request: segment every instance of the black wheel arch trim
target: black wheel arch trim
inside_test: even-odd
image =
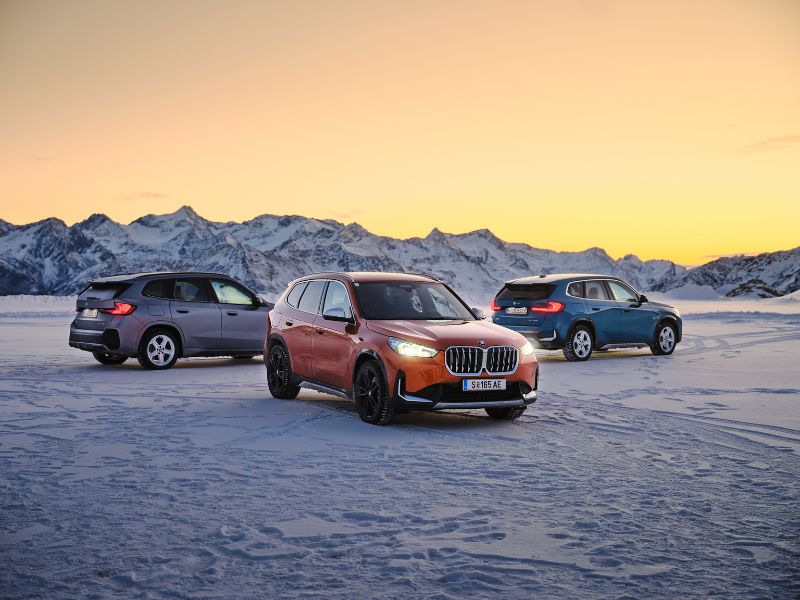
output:
[[[662,324],[666,322],[670,322],[673,326],[675,331],[676,336],[675,345],[681,341],[681,329],[678,325],[678,319],[673,315],[667,314],[661,316],[658,321],[655,328],[653,334],[654,338]]]
[[[179,357],[183,356],[185,346],[183,333],[179,326],[172,322],[159,321],[152,323],[148,323],[140,335],[137,344],[138,349],[141,345],[143,340],[148,332],[154,329],[168,329],[177,332],[178,338],[178,342],[180,345],[180,350]]]
[[[358,365],[362,357],[366,355],[377,362],[381,370],[381,372],[388,389],[391,390],[394,382],[389,381],[386,369],[382,359],[377,352],[368,348],[360,350],[355,356],[353,372],[351,379],[352,383],[354,384],[357,372],[354,366]],[[352,393],[352,386],[351,391]]]

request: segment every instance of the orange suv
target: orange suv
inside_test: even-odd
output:
[[[434,277],[391,273],[327,273],[305,276],[291,283],[270,313],[264,352],[269,389],[274,398],[294,399],[302,386],[346,397],[354,401],[361,419],[368,423],[384,425],[391,423],[397,414],[410,411],[483,408],[493,419],[517,419],[536,398],[538,364],[531,344],[520,334],[483,320],[481,310],[470,308],[451,288]]]

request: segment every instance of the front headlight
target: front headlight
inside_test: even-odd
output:
[[[521,352],[522,356],[528,356],[533,354],[534,352],[534,348],[530,341],[526,341],[526,342],[521,349]]]
[[[412,357],[423,357],[427,358],[435,356],[439,351],[422,345],[396,338],[388,337],[388,345],[397,353],[403,356]]]

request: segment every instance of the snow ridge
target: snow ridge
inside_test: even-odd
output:
[[[443,278],[473,303],[483,305],[507,280],[527,275],[560,272],[593,272],[623,277],[639,289],[664,291],[689,284],[709,286],[721,294],[771,296],[782,295],[800,289],[800,248],[754,257],[724,258],[691,270],[666,260],[642,260],[631,254],[616,261],[599,247],[577,252],[558,252],[501,240],[487,229],[453,235],[434,229],[424,238],[397,239],[373,234],[359,225],[295,216],[262,215],[243,223],[207,221],[187,205],[172,214],[146,215],[125,226],[97,213],[71,227],[54,218],[19,226],[0,221],[0,294],[75,294],[92,278],[126,272],[172,270],[203,270],[229,273],[269,297],[278,297],[289,281],[310,272],[384,270],[427,273]]]

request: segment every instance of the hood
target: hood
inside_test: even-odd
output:
[[[473,345],[478,346],[480,341],[485,341],[485,347],[499,345],[512,345],[520,347],[527,341],[522,335],[508,329],[483,320],[479,321],[452,320],[446,321],[414,320],[369,320],[366,325],[370,330],[387,336],[391,336],[418,343],[441,350],[452,345]]]

